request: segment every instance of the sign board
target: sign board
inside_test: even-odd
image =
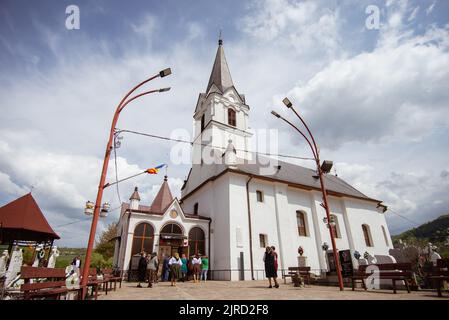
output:
[[[343,250],[339,251],[339,258],[341,267],[341,271],[342,277],[349,277],[353,276],[353,265],[351,255],[351,251],[349,250]]]

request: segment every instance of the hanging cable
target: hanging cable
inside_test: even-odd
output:
[[[181,139],[177,139],[146,133],[130,130],[121,129],[117,129],[117,133],[123,133],[121,132],[129,133],[158,139],[163,140],[184,143],[192,145],[190,146],[196,145],[209,147],[217,149],[221,149],[225,150],[227,147],[209,145],[209,144],[200,143],[196,143],[191,141]],[[294,156],[290,155],[276,154],[272,153],[256,152],[258,151],[252,152],[247,150],[241,149],[234,149],[238,151],[268,156],[275,156],[279,157],[296,159],[305,160],[315,160],[314,158]]]

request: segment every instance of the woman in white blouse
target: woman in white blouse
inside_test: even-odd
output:
[[[200,257],[199,257],[197,253],[192,260],[193,269],[193,273],[194,283],[199,283],[201,270],[201,264],[202,262]]]
[[[182,265],[182,261],[180,258],[178,253],[176,253],[170,258],[168,265],[169,263],[171,282],[171,286],[176,286],[176,280],[180,278],[181,278],[181,274],[180,270]]]

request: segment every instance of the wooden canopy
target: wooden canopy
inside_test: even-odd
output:
[[[32,195],[29,193],[7,204],[0,208],[0,243],[10,243],[16,240],[27,241],[36,241],[40,242],[47,241],[51,241],[60,238],[53,230],[47,221]]]

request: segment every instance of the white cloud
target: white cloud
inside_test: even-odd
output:
[[[352,141],[373,142],[419,140],[432,132],[431,128],[440,125],[449,126],[446,101],[449,97],[449,56],[446,45],[449,38],[449,29],[431,28],[426,34],[405,40],[397,46],[379,46],[373,52],[360,54],[350,58],[335,61],[314,76],[304,85],[293,88],[288,94],[301,108],[309,121],[319,128],[320,139],[326,146],[336,148],[341,144]]]

